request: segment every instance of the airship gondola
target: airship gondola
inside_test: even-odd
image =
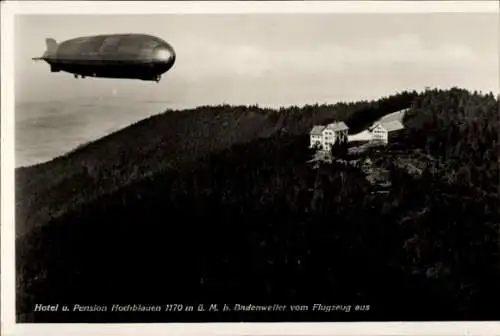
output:
[[[112,78],[135,79],[159,82],[163,74],[172,68],[175,62],[176,55],[172,46],[160,38],[144,34],[112,34],[108,35],[102,35],[79,37],[58,43],[52,38],[46,38],[46,50],[42,57],[36,57],[32,60],[43,60],[49,64],[51,73],[63,71],[73,74],[75,78],[95,77],[104,78]]]

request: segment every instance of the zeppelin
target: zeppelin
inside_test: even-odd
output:
[[[79,37],[58,43],[52,38],[46,38],[46,50],[42,57],[36,57],[32,60],[42,60],[50,64],[50,72],[58,72],[62,71],[72,73],[75,78],[82,77],[112,78],[135,79],[159,82],[162,75],[173,67],[176,57],[173,47],[163,40],[154,36],[143,34],[113,34]]]

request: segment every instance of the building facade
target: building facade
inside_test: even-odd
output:
[[[386,144],[388,141],[388,131],[381,125],[383,124],[379,124],[372,128],[371,130],[371,137],[370,141],[374,143],[382,143]]]
[[[378,123],[374,125],[370,128],[371,138],[370,142],[378,144],[387,144],[389,140],[390,135],[394,135],[398,131],[404,128],[403,124],[397,120],[382,123]]]
[[[333,145],[340,142],[344,142],[348,140],[348,129],[347,125],[343,122],[336,122],[325,125],[318,125],[314,126],[310,133],[310,147],[314,147],[317,146],[320,150],[324,150],[326,151],[330,150]]]

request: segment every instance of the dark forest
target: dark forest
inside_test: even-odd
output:
[[[457,88],[398,93],[375,101],[270,109],[253,106],[203,106],[192,110],[164,112],[46,163],[16,170],[16,293],[18,321],[70,322],[137,321],[224,321],[228,320],[337,321],[497,320],[499,316],[495,306],[500,298],[499,127],[499,97]],[[33,313],[34,303],[112,304],[117,303],[216,303],[307,303],[371,305],[370,311],[359,313],[261,315],[257,314],[196,315],[154,314],[59,314]],[[312,166],[313,150],[309,148],[309,131],[313,125],[342,120],[356,133],[384,115],[409,107],[404,120],[405,129],[387,146],[354,155],[338,154],[332,162]],[[383,183],[373,183],[370,175],[383,169]]]

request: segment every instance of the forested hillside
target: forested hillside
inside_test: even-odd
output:
[[[279,112],[246,109],[246,114],[259,115],[275,127],[265,135],[215,151],[178,165],[164,166],[153,174],[130,182],[126,186],[63,213],[26,233],[17,243],[18,312],[21,319],[42,318],[42,314],[30,315],[32,305],[39,302],[138,303],[211,302],[369,304],[372,310],[361,315],[325,314],[310,319],[335,320],[494,320],[499,317],[494,307],[500,295],[500,245],[498,126],[499,98],[454,88],[450,90],[431,90],[407,96],[411,108],[404,121],[407,129],[390,146],[311,169],[308,131],[311,125],[336,118],[357,126],[404,107],[398,104],[383,113],[380,102],[339,105],[335,108],[316,106]],[[361,167],[366,157],[389,171],[390,190],[381,194]],[[150,138],[160,137],[167,127],[155,125],[153,119],[144,122],[150,129]],[[132,147],[120,163],[124,166],[133,167],[139,154]],[[169,316],[129,314],[126,319],[166,321]],[[129,135],[131,143],[138,137],[132,127],[116,137]],[[81,150],[82,159],[92,151],[89,147]],[[104,143],[91,144],[96,152]],[[118,321],[126,317],[107,315]],[[299,313],[285,319],[301,318]],[[151,149],[148,156],[158,158]],[[222,107],[204,110],[223,111]],[[349,160],[359,163],[345,164]]]
[[[365,123],[376,117],[409,106],[416,93],[403,92],[393,96],[370,102],[342,103],[334,105],[310,105],[273,110],[252,106],[202,106],[195,109],[178,111],[169,110],[162,114],[151,117],[90,144],[84,145],[72,152],[46,163],[16,170],[17,235],[21,235],[29,230],[63,214],[76,206],[90,201],[144,177],[151,176],[159,172],[178,167],[186,162],[192,162],[207,155],[230,147],[234,144],[244,143],[261,138],[266,138],[278,133],[304,134],[316,123],[325,123],[334,120],[347,120],[353,126]]]

